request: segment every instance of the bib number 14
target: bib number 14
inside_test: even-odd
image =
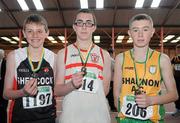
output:
[[[82,91],[90,93],[96,93],[98,88],[98,84],[96,80],[94,79],[92,79],[84,77],[82,86],[80,86],[82,87],[78,89],[78,91]]]

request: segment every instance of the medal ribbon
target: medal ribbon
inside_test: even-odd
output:
[[[145,63],[144,63],[144,73],[141,81],[139,82],[139,77],[137,72],[137,69],[136,69],[136,62],[134,56],[133,56],[133,64],[134,64],[134,69],[135,69],[135,77],[136,77],[136,90],[138,90],[140,88],[140,85],[142,84],[142,82],[146,74],[147,60],[149,56],[149,47],[146,53],[146,59],[145,59]],[[134,50],[133,51],[134,52]],[[132,51],[131,51],[132,52]],[[132,53],[131,53],[132,54]],[[134,53],[133,54],[134,54]]]
[[[42,50],[40,60],[38,63],[38,64],[37,68],[34,68],[34,66],[32,62],[32,59],[28,50],[28,47],[27,50],[28,61],[30,65],[31,69],[33,73],[38,71],[40,68],[43,60],[44,54],[44,47]]]
[[[79,47],[78,46],[78,51],[80,56],[81,62],[83,67],[85,67],[87,63],[89,56],[94,46],[92,43],[91,44],[88,49],[87,52],[86,56],[84,56],[81,52]]]

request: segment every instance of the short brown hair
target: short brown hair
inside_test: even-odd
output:
[[[34,23],[44,25],[45,30],[47,33],[48,29],[48,24],[45,18],[42,16],[38,14],[32,14],[28,16],[24,21],[23,26],[23,30],[25,30],[26,23],[27,24]]]
[[[80,9],[77,13],[74,19],[73,24],[76,20],[76,18],[79,13],[85,13],[92,14],[94,23],[94,25],[97,25],[97,21],[95,15],[93,11],[89,9]]]
[[[129,22],[129,29],[131,27],[133,22],[136,21],[142,20],[146,20],[150,21],[150,22],[152,25],[153,27],[153,21],[151,17],[149,15],[142,13],[143,14],[138,14],[132,17]]]

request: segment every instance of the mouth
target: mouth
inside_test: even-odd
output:
[[[87,32],[81,32],[81,34],[87,34]]]
[[[136,41],[140,42],[144,42],[144,39],[139,39]]]
[[[41,40],[39,39],[33,39],[30,41],[35,42],[39,42]]]

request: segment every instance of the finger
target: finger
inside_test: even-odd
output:
[[[38,89],[36,88],[32,91],[32,95],[37,95]]]
[[[26,88],[31,88],[31,87],[33,84],[35,80],[36,79],[32,79],[30,80],[25,84]]]
[[[35,80],[32,82],[31,88],[37,88],[37,79],[33,79]]]
[[[143,104],[138,104],[139,107],[143,108],[147,107]]]

